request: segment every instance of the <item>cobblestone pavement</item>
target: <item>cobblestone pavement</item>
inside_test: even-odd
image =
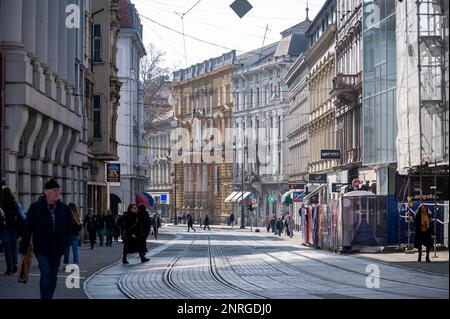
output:
[[[86,281],[84,287],[87,295],[91,298],[179,299],[268,299],[303,298],[308,299],[331,298],[335,299],[364,298],[448,298],[449,277],[444,275],[434,274],[393,266],[387,263],[380,263],[376,260],[336,254],[299,246],[295,239],[282,239],[262,233],[251,233],[247,230],[212,228],[211,231],[200,229],[196,232],[186,232],[185,228],[171,226],[162,228],[161,233],[171,233],[176,235],[175,239],[155,249],[150,252],[150,262],[141,264],[136,256],[129,265],[115,264],[98,272]],[[377,287],[368,289],[367,285]],[[376,286],[379,278],[379,287]]]

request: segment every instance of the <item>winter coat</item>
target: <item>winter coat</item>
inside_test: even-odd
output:
[[[68,206],[61,201],[57,202],[54,212],[55,220],[55,226],[53,226],[52,216],[45,197],[41,197],[39,200],[31,205],[27,215],[26,223],[22,242],[20,248],[20,253],[24,255],[27,254],[31,239],[32,237],[33,245],[33,250],[35,255],[44,255],[51,258],[63,255],[72,234],[72,227],[71,218]]]
[[[417,248],[421,247],[423,245],[427,247],[432,247],[433,245],[433,241],[432,237],[434,234],[433,223],[431,215],[429,213],[430,222],[429,229],[425,232],[421,232],[421,223],[422,219],[420,210],[415,215],[414,220],[414,224],[416,229],[414,241],[414,247]]]
[[[138,219],[139,219],[142,226],[143,233],[145,238],[147,238],[150,232],[151,224],[151,219],[147,211],[138,211],[137,213]]]
[[[146,239],[141,219],[139,220],[137,213],[127,213],[122,220],[122,238],[124,242],[124,253],[133,253],[140,252],[145,253],[147,251]]]
[[[89,214],[85,216],[83,223],[83,225],[86,225],[86,229],[88,233],[92,234],[93,233],[95,234],[98,228],[98,224],[97,217],[96,215],[89,215]]]

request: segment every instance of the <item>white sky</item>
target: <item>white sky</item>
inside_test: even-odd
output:
[[[201,0],[184,18],[185,34],[232,49],[237,49],[237,55],[262,47],[266,23],[269,27],[264,45],[281,40],[280,32],[304,20],[306,16],[306,0],[248,0],[253,7],[241,20],[229,6],[235,0]],[[141,16],[141,23],[143,24],[144,42],[145,47],[151,42],[155,44],[157,48],[166,52],[166,66],[179,69],[185,67],[183,36],[146,19],[144,16],[170,28],[177,30],[181,32],[182,28],[181,18],[173,12],[184,13],[192,7],[198,0],[132,0]],[[186,51],[188,66],[221,55],[229,50],[203,43],[186,36]],[[311,21],[318,12],[325,0],[309,0],[309,17]]]

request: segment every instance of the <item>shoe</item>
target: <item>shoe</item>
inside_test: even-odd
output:
[[[7,272],[6,270],[4,274],[7,275],[11,275],[12,274],[10,270],[7,270]]]
[[[426,260],[427,263],[430,263],[431,261],[429,257],[427,257]]]
[[[13,274],[17,273],[18,268],[17,265],[13,265],[12,272]]]
[[[149,261],[151,259],[149,259],[145,257],[143,257],[142,259],[141,257],[141,262],[144,263]]]
[[[125,259],[123,259],[122,262],[124,264],[129,264],[129,262]]]

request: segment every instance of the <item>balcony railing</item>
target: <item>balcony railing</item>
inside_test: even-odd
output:
[[[348,149],[343,152],[342,151],[342,156],[341,160],[338,161],[339,165],[346,165],[348,164],[361,162],[361,147],[356,147],[358,148],[352,148]]]
[[[344,74],[340,73],[336,75],[336,76],[333,80],[333,84],[332,95],[337,97],[349,95],[356,95],[358,91],[361,87],[361,72],[357,74]]]

